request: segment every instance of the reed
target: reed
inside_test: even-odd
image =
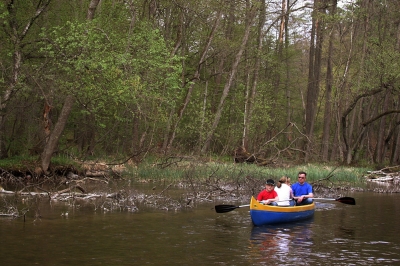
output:
[[[274,167],[258,166],[254,164],[236,164],[229,161],[220,161],[212,160],[206,161],[190,157],[171,157],[167,158],[149,157],[138,165],[127,165],[127,172],[123,175],[129,178],[150,181],[184,181],[186,180],[204,182],[208,181],[219,182],[233,182],[242,183],[248,180],[258,181],[262,182],[269,178],[276,180],[285,175],[291,178],[292,183],[297,182],[297,175],[299,171],[303,171],[307,172],[307,181],[311,183],[328,187],[348,186],[355,187],[365,187],[366,182],[364,177],[370,169],[363,167],[353,167],[337,166],[322,164],[313,164],[295,165],[284,167]],[[0,168],[5,169],[34,169],[38,164],[38,157],[16,157],[0,160]],[[79,163],[66,156],[56,156],[52,158],[52,166],[71,166],[76,169],[80,169]]]
[[[370,169],[359,167],[353,167],[335,166],[312,164],[299,165],[279,168],[259,166],[252,164],[242,164],[210,162],[203,163],[199,162],[178,161],[169,163],[149,162],[145,162],[139,165],[135,168],[131,168],[128,175],[144,180],[159,181],[157,180],[181,181],[189,178],[193,180],[206,181],[210,179],[229,182],[234,181],[242,181],[247,178],[262,181],[271,178],[278,181],[280,177],[285,175],[291,178],[292,183],[297,182],[297,176],[299,171],[303,171],[307,172],[307,181],[313,183],[330,187],[333,186],[341,186],[364,187],[366,181],[363,177]]]

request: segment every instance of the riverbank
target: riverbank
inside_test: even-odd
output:
[[[250,164],[240,164],[229,162],[202,161],[198,158],[190,157],[169,157],[135,164],[131,162],[120,164],[95,161],[87,162],[76,162],[65,164],[53,164],[49,175],[34,178],[26,169],[35,169],[34,165],[27,163],[24,167],[0,168],[0,195],[14,196],[12,208],[4,209],[0,212],[17,217],[24,215],[19,204],[41,200],[48,200],[56,202],[69,202],[73,205],[81,205],[86,204],[107,211],[116,210],[134,212],[144,205],[163,210],[181,210],[194,207],[200,202],[247,202],[252,195],[257,195],[259,191],[263,189],[265,180],[271,178],[277,181],[281,176],[286,175],[295,183],[298,171],[308,172],[307,181],[312,184],[316,195],[323,198],[338,198],[354,191],[370,191],[384,193],[400,193],[399,182],[399,172],[393,172],[396,168],[382,169],[378,171],[362,168],[312,164],[300,165],[282,165],[278,167],[262,167]],[[382,175],[386,175],[385,183],[378,180]],[[391,175],[393,180],[387,179],[387,175]]]

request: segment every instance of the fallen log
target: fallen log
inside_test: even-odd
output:
[[[106,175],[104,171],[87,171],[85,175],[87,177],[106,177]]]

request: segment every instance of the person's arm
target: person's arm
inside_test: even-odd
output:
[[[269,203],[274,202],[279,200],[279,197],[276,191],[274,191],[275,193],[274,192],[275,198],[273,198],[269,199]]]
[[[274,194],[275,196],[274,201],[279,201],[279,196],[277,192],[275,191],[274,190]]]
[[[297,202],[300,203],[307,198],[313,198],[313,193],[310,193],[306,195],[303,195],[297,198]]]
[[[313,198],[314,196],[312,190],[312,186],[308,184],[308,194],[303,196],[305,197],[303,198]]]
[[[264,190],[260,192],[257,197],[257,201],[261,202],[263,198],[263,192]]]
[[[293,197],[293,199],[298,200],[300,196],[298,194],[297,196],[295,192],[296,186],[295,185],[297,184],[293,184],[291,187],[291,193]]]
[[[305,198],[313,198],[314,196],[312,192],[308,194],[303,196]]]
[[[259,201],[262,203],[266,205],[270,204],[271,203],[279,200],[278,196],[274,198],[272,198],[265,200]]]

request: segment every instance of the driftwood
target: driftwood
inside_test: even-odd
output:
[[[103,171],[87,171],[85,175],[87,176],[85,177],[105,177],[107,176],[105,172]]]
[[[50,196],[51,199],[55,199],[59,197],[69,197],[71,196],[83,198],[88,197],[101,197],[101,195],[96,194],[82,193],[78,193],[71,191],[76,188],[80,190],[85,190],[81,187],[79,186],[75,186],[70,188],[69,188],[56,192],[26,192],[16,191],[18,192],[5,190],[4,189],[0,190],[0,194],[7,194],[11,195],[13,194],[23,196],[40,196],[45,197]]]
[[[364,177],[368,180],[366,181],[379,182],[389,182],[400,181],[400,166],[395,166],[391,167],[387,167],[379,170],[373,171],[368,171],[368,175]]]
[[[256,157],[248,152],[246,150],[244,147],[239,147],[235,149],[234,154],[234,159],[235,163],[245,163],[243,162],[249,163],[253,163],[256,161]]]
[[[17,215],[18,214],[12,213],[0,213],[0,217],[16,217]]]
[[[235,149],[234,154],[234,159],[235,163],[253,163],[262,166],[274,164],[274,162],[273,160],[269,160],[258,156],[256,154],[252,154],[247,151],[246,150],[244,147],[239,147]]]

